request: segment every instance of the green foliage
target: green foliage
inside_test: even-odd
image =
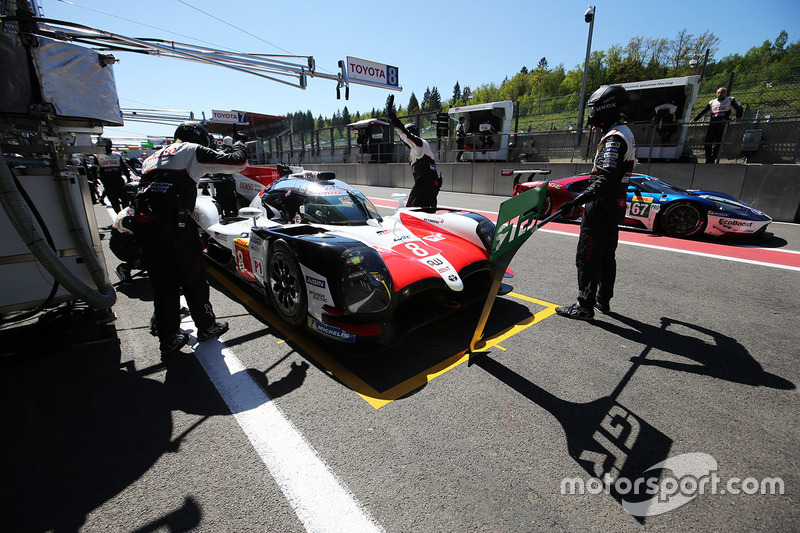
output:
[[[714,82],[704,83],[698,102],[703,102],[702,107],[712,97],[717,85],[726,86],[724,78],[733,72],[737,73],[737,85],[740,97],[744,87],[750,85],[747,102],[762,109],[770,98],[776,98],[774,89],[798,81],[764,80],[748,81],[747,77],[758,71],[800,66],[800,42],[789,43],[789,34],[784,30],[772,41],[767,40],[759,46],[754,46],[743,55],[735,54],[716,60],[720,40],[709,30],[696,36],[683,29],[672,39],[637,36],[624,45],[616,44],[604,51],[592,51],[587,71],[587,93],[604,84],[616,83],[699,74],[707,52],[704,77]],[[437,112],[450,106],[469,105],[510,99],[521,103],[520,114],[528,123],[520,123],[520,130],[531,128],[541,129],[541,124],[534,126],[535,117],[555,113],[545,119],[553,122],[552,127],[566,127],[574,113],[567,107],[578,108],[574,103],[581,90],[583,79],[583,63],[567,71],[563,64],[550,68],[546,57],[542,57],[532,70],[523,65],[518,73],[498,84],[491,82],[483,84],[473,90],[456,82],[451,100],[444,107],[438,88],[427,86],[420,105],[415,94],[411,93],[405,115]],[[345,106],[344,112],[337,111],[333,118],[317,118],[316,127],[337,127],[349,122],[350,116]],[[314,121],[309,111],[288,114],[293,119],[295,132],[314,128]],[[779,116],[785,108],[796,110],[798,104],[794,101],[774,106]],[[700,64],[693,70],[689,63],[693,58]],[[373,109],[370,116],[381,116],[381,112]],[[534,104],[526,103],[533,99],[542,101]],[[526,106],[530,106],[530,112],[522,110]],[[706,91],[712,96],[705,99]]]
[[[408,114],[415,114],[419,112],[420,107],[416,95],[412,92],[410,97],[408,106],[407,111],[408,109]]]
[[[456,81],[453,91],[453,95],[450,101],[454,103],[462,99],[462,94],[460,86],[458,81]]]

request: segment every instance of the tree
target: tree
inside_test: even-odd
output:
[[[461,89],[458,81],[456,81],[453,91],[453,95],[451,101],[453,105],[455,105],[457,101],[461,100],[462,96]]]
[[[675,39],[670,43],[669,52],[669,61],[673,72],[678,70],[682,66],[687,64],[693,51],[693,37],[685,28],[680,30]]]
[[[407,112],[409,115],[419,113],[420,106],[415,93],[412,92],[408,102]]]
[[[423,94],[423,98],[420,107],[420,111],[424,113],[429,111],[430,100],[431,96],[431,92],[430,87],[426,87],[425,93]]]
[[[431,90],[429,97],[428,106],[427,112],[440,112],[442,108],[442,100],[438,89],[435,85]]]
[[[720,39],[708,30],[696,37],[683,29],[672,39],[637,36],[630,39],[626,45],[616,44],[605,50],[592,52],[588,65],[587,94],[604,84],[682,76],[690,73],[689,60],[694,59],[701,60],[708,49],[709,58],[705,78],[734,72],[744,74],[758,70],[800,66],[800,42],[789,42],[789,34],[783,29],[773,41],[768,40],[747,50],[744,54],[733,54],[715,62],[714,55],[719,49]],[[539,100],[559,96],[570,97],[549,102],[531,102],[532,109],[539,113],[572,103],[580,92],[583,78],[583,65],[578,65],[568,71],[561,65],[550,69],[546,57],[542,57],[535,68],[530,70],[524,65],[514,77],[504,79],[499,87],[494,83],[484,83],[473,91],[469,86],[461,87],[458,81],[454,85],[450,106],[475,104],[507,99],[520,100],[528,98]],[[346,106],[342,114],[338,110],[330,120],[320,115],[315,122],[311,111],[286,114],[292,120],[294,131],[335,126],[359,120],[362,113],[351,115]],[[434,86],[426,88],[421,106],[415,94],[411,93],[405,113],[437,112],[443,108],[438,89]],[[370,116],[381,116],[383,110],[373,110]]]
[[[347,106],[345,106],[342,113],[342,125],[346,125],[352,122],[350,114],[348,109]]]
[[[470,101],[472,97],[472,92],[469,86],[465,86],[463,90],[462,97],[464,101],[465,104],[469,105]]]

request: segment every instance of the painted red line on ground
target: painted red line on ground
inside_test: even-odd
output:
[[[660,248],[699,253],[728,258],[772,264],[796,268],[800,268],[800,254],[787,253],[781,250],[746,246],[740,246],[730,243],[719,243],[681,239],[634,231],[621,230],[620,235],[620,242],[646,245]],[[551,222],[546,226],[546,230],[556,231],[578,235],[580,226],[576,223],[565,223]],[[376,206],[395,208],[398,202],[379,198],[369,198]],[[474,210],[469,210],[484,215],[495,223],[497,220],[497,213]]]

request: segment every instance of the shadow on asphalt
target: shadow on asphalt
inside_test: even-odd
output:
[[[639,364],[660,367],[667,369],[712,377],[746,385],[767,387],[785,390],[792,390],[796,388],[795,384],[781,377],[765,371],[762,367],[737,340],[704,327],[669,318],[661,318],[662,327],[656,327],[616,313],[612,312],[606,315],[619,323],[604,321],[595,321],[594,325],[618,336],[669,353],[685,358],[691,362],[684,363],[675,361],[638,358],[633,360]],[[689,331],[689,334],[681,334],[676,327]],[[711,339],[712,343],[706,342],[701,336]]]
[[[673,440],[616,400],[641,365],[649,365],[704,375],[752,386],[762,386],[791,391],[797,387],[790,381],[765,371],[739,342],[732,338],[706,328],[670,318],[662,318],[659,328],[616,313],[608,313],[609,317],[619,322],[595,321],[594,325],[619,336],[645,346],[642,352],[631,360],[633,364],[610,395],[591,402],[579,404],[562,400],[485,354],[474,358],[474,364],[553,415],[562,426],[566,434],[568,453],[590,476],[601,480],[625,478],[635,484],[639,481],[644,488],[650,483],[658,484],[663,468],[648,469],[668,458]],[[608,492],[641,523],[645,523],[648,513],[658,509],[658,497],[645,494],[620,493],[613,482]],[[686,364],[647,357],[655,349],[684,357],[694,362]],[[675,331],[676,327],[688,329],[689,335]],[[700,336],[712,339],[713,343],[706,342]]]
[[[90,310],[77,309],[65,314],[60,309],[39,316],[37,321],[0,329],[0,406],[3,423],[3,437],[0,441],[0,494],[4,504],[3,531],[80,531],[88,515],[138,480],[165,454],[178,452],[185,438],[212,416],[227,416],[231,413],[194,355],[186,352],[149,367],[137,368],[134,361],[121,362],[120,342],[114,324],[100,324]],[[202,509],[190,494],[164,505],[174,510],[136,531],[191,531],[201,523]],[[266,371],[246,370],[272,399],[301,387],[309,365],[303,361],[292,364],[287,375],[270,383],[266,378]],[[200,415],[199,420],[173,438],[173,411]]]
[[[143,377],[129,367],[120,364],[120,344],[114,325],[100,325],[84,316],[65,316],[51,320],[45,315],[36,323],[3,330],[0,335],[4,355],[0,361],[0,391],[4,424],[4,437],[0,441],[0,477],[3,481],[4,529],[11,531],[78,531],[91,511],[115,496],[149,469],[161,455],[175,448],[176,443],[172,441],[171,391],[160,382]],[[179,514],[184,531],[199,523],[200,514],[196,512]],[[176,509],[185,506],[182,501],[175,504]]]

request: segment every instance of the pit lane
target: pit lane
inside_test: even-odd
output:
[[[618,253],[619,275],[613,315],[600,316],[591,324],[538,315],[575,298],[574,226],[549,226],[533,236],[513,260],[515,296],[505,296],[492,315],[491,335],[498,341],[470,366],[456,358],[469,340],[467,317],[420,332],[386,358],[363,364],[331,360],[305,335],[285,330],[250,302],[214,276],[212,298],[217,314],[233,326],[222,340],[241,362],[240,376],[256,383],[380,529],[391,531],[686,530],[787,530],[797,523],[797,424],[800,419],[796,271],[770,266],[778,260],[741,262],[710,254],[689,254],[661,248],[621,245]],[[309,527],[269,471],[192,354],[170,366],[158,362],[156,341],[145,332],[152,307],[146,282],[119,288],[116,329],[121,366],[99,371],[96,359],[89,362],[65,346],[50,346],[31,361],[4,365],[5,408],[16,407],[11,454],[20,466],[6,481],[11,524],[50,525],[83,521],[87,531],[105,528],[149,531],[173,526],[209,530],[301,531]],[[566,477],[588,477],[593,469],[630,465],[650,466],[671,455],[705,452],[717,459],[720,476],[783,477],[787,495],[703,495],[669,513],[641,520],[629,515],[614,495],[563,495],[558,484]],[[797,226],[775,224],[769,250],[790,258],[800,251]],[[440,203],[496,213],[501,198],[441,194]],[[619,420],[635,421],[641,435],[627,447],[617,442],[607,428],[627,428]],[[80,428],[82,437],[43,439],[63,427]],[[613,452],[597,463],[581,458],[585,452],[603,453],[603,444]],[[389,196],[392,191],[365,191],[370,197]],[[385,401],[378,410],[366,397]],[[106,249],[110,272],[117,263]],[[691,242],[669,243],[677,250]],[[128,462],[128,469],[107,467]]]

